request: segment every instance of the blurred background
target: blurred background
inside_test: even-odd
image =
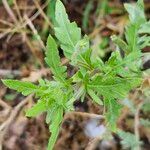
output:
[[[47,36],[50,34],[54,35],[53,27],[55,23],[54,13],[55,9],[55,0],[0,0],[0,79],[9,78],[14,79],[18,79],[25,81],[37,82],[41,78],[51,79],[51,73],[44,61],[44,54]],[[142,70],[144,70],[144,76],[143,74],[145,91],[141,93],[137,90],[132,91],[124,101],[124,107],[118,121],[118,127],[125,132],[120,135],[115,134],[107,135],[105,139],[95,137],[102,135],[106,129],[103,124],[103,120],[92,119],[87,115],[72,114],[66,117],[63,122],[60,134],[54,149],[57,150],[119,150],[129,146],[128,144],[132,145],[131,149],[134,149],[134,142],[132,138],[134,131],[135,116],[138,112],[140,125],[139,132],[143,150],[150,150],[150,102],[140,108],[139,102],[150,99],[150,92],[147,87],[150,87],[150,76],[149,72],[150,64],[150,58],[148,56],[144,58],[143,63]],[[125,2],[131,3],[136,2],[131,0],[63,0],[65,6],[70,20],[75,21],[82,30],[82,32],[90,37],[92,46],[98,53],[103,60],[107,61],[113,50],[115,50],[115,46],[109,37],[114,34],[119,35],[123,37],[125,24],[126,26],[128,22],[128,15],[123,6]],[[45,122],[45,114],[39,116],[33,119],[25,118],[25,110],[31,107],[34,103],[35,99],[31,97],[26,98],[16,92],[5,87],[0,80],[0,150],[46,150],[47,142],[50,135],[49,132],[48,127]],[[102,113],[102,109],[98,106],[90,102],[87,97],[86,102],[77,101],[74,105],[77,111],[99,114]],[[65,59],[61,49],[59,49],[62,63],[67,65],[69,69],[68,74],[71,76],[75,71],[73,67],[68,65],[68,61]],[[147,18],[150,18],[150,0],[145,0],[145,10]],[[143,53],[150,52],[150,47],[146,47],[143,51]],[[123,143],[120,139],[125,139],[128,134],[128,138]]]

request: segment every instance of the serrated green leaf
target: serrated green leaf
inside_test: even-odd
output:
[[[49,140],[48,147],[47,149],[50,150],[52,150],[57,139],[59,132],[60,125],[62,121],[63,117],[63,108],[58,108],[53,114],[52,123],[51,121],[50,128],[51,136]]]
[[[137,42],[138,44],[138,29],[136,25],[135,24],[131,24],[127,26],[126,29],[126,30],[125,34],[126,38],[129,48],[130,53],[131,51],[135,51],[139,50],[138,46]]]
[[[125,61],[124,63],[123,60],[121,56],[120,51],[116,50],[117,51],[112,52],[110,57],[106,63],[104,64],[106,65],[103,65],[102,69],[107,75],[110,74],[120,74],[120,72],[124,72],[124,65]]]
[[[47,124],[50,124],[51,120],[52,120],[54,111],[56,111],[55,105],[54,107],[52,107],[47,110],[46,121]]]
[[[46,85],[45,80],[43,80],[42,78],[38,80],[40,86],[45,86]]]
[[[81,32],[80,28],[78,28],[76,23],[75,22],[71,23],[70,22],[68,18],[68,16],[62,2],[59,0],[57,0],[56,5],[55,11],[55,15],[56,19],[55,17],[57,23],[57,27],[55,27],[55,34],[61,45],[62,50],[63,49],[65,56],[69,59],[71,59],[71,57],[75,49],[75,47],[77,43],[81,38]]]
[[[30,82],[25,81],[21,81],[17,80],[5,79],[7,80],[2,80],[2,81],[5,85],[11,89],[15,90],[22,93],[25,97],[26,96],[32,93],[34,93],[38,91],[38,86],[35,85]]]
[[[129,18],[132,24],[139,26],[143,23],[146,22],[146,18],[144,12],[144,5],[143,0],[139,0],[135,5],[131,4],[125,4],[124,6],[127,11],[129,14]]]
[[[142,64],[138,64],[141,62],[140,56],[141,58],[141,54],[140,51],[138,51],[132,52],[127,55],[123,58],[121,55],[120,51],[119,50],[115,50],[117,51],[112,52],[111,56],[107,62],[105,62],[105,65],[102,65],[101,70],[105,73],[105,77],[106,75],[109,76],[107,75],[115,76],[115,75],[127,78],[129,77],[133,77],[139,75],[140,77],[140,65]]]
[[[83,76],[81,72],[79,71],[75,73],[72,77],[72,82],[77,83],[78,82],[82,82],[83,78]]]
[[[91,55],[92,49],[86,49],[86,51],[80,52],[77,57],[76,59],[77,63],[76,63],[78,67],[79,67],[87,71],[88,70],[92,70],[93,68],[93,64],[91,60]]]
[[[101,76],[97,76],[96,78],[91,81],[91,82],[87,84],[87,87],[96,91],[100,94],[104,96],[105,97],[118,98],[116,99],[124,98],[131,89],[136,87],[137,86],[141,83],[141,78],[135,78],[137,77],[131,78],[125,78],[113,77],[109,76],[105,78]]]
[[[125,52],[128,51],[128,46],[125,41],[124,41],[119,37],[116,36],[116,35],[112,35],[114,36],[111,36],[112,41],[116,44],[117,44],[117,46]]]
[[[138,32],[142,25],[146,23],[146,18],[144,12],[144,5],[143,0],[138,0],[138,2],[134,5],[129,4],[125,4],[125,7],[129,14],[130,22],[128,26],[127,25],[125,34],[127,42],[129,47],[129,51],[131,52],[132,51],[140,51],[140,48],[138,44],[138,40],[140,39],[139,34]]]
[[[47,110],[47,105],[45,100],[39,100],[35,105],[26,111],[26,116],[29,117],[34,117],[38,115]]]
[[[117,100],[113,99],[112,99],[108,97],[109,98],[104,99],[104,103],[106,108],[107,108],[106,116],[106,120],[108,124],[108,127],[114,132],[118,131],[117,130],[117,125],[116,127],[117,121],[117,120],[120,114],[121,106]]]
[[[53,36],[49,36],[47,42],[46,55],[45,60],[47,64],[48,64],[51,69],[52,73],[54,74],[54,78],[57,80],[61,81],[61,82],[65,83],[65,79],[67,75],[66,74],[66,68],[65,66],[61,66],[61,63],[57,47],[55,40],[51,37]]]
[[[85,34],[84,38],[77,42],[76,47],[75,45],[75,50],[72,55],[71,58],[72,64],[77,66],[81,64],[80,63],[85,65],[89,65],[90,64],[90,60],[91,50],[89,47],[89,39]]]
[[[94,102],[100,105],[103,105],[103,103],[101,99],[96,95],[98,94],[94,94],[96,93],[92,90],[91,89],[87,89],[87,92],[90,96]]]
[[[140,49],[142,49],[148,46],[150,46],[150,36],[145,35],[141,37],[140,38],[138,41],[138,42]]]
[[[140,34],[144,34],[145,33],[150,34],[150,21],[149,21],[145,23],[141,25],[141,26],[138,32]]]

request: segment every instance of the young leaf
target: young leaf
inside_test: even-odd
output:
[[[140,34],[144,34],[145,33],[150,34],[150,21],[146,22],[146,23],[141,25],[141,27],[138,32]]]
[[[143,27],[143,23],[144,25],[145,23],[147,27],[146,20],[146,18],[144,12],[144,4],[143,0],[138,0],[138,2],[134,5],[129,4],[125,4],[125,7],[129,14],[130,22],[131,23],[127,26],[125,34],[127,42],[129,46],[129,52],[134,51],[134,52],[138,50],[139,51],[141,47],[139,47],[138,43],[140,38],[139,35],[139,31],[141,27],[142,25]]]
[[[129,14],[129,18],[131,22],[131,24],[133,24],[139,26],[144,23],[146,22],[146,18],[144,12],[144,4],[143,0],[138,0],[138,1],[135,5],[131,4],[126,4],[124,5],[126,10],[127,10]]]
[[[67,75],[66,74],[66,68],[65,66],[61,66],[61,63],[57,47],[55,40],[51,37],[53,36],[49,36],[47,42],[47,47],[45,60],[46,62],[49,66],[50,67],[55,79],[65,83],[65,79]]]
[[[53,117],[53,113],[57,110],[56,109],[55,107],[52,107],[47,110],[46,121],[47,124],[51,124],[50,123]]]
[[[89,60],[90,59],[91,51],[90,49],[89,51],[89,38],[86,36],[84,36],[84,38],[77,42],[76,47],[75,45],[75,49],[72,55],[71,60],[73,65],[77,65],[78,66],[77,64],[79,61],[84,64],[86,62],[87,65],[89,63],[85,61],[88,61],[83,59],[88,59]],[[86,58],[84,58],[80,59],[81,55],[86,55]]]
[[[142,49],[146,47],[146,46],[150,46],[150,36],[145,35],[141,37],[140,38],[138,42],[140,49]]]
[[[81,38],[81,32],[80,28],[78,28],[75,22],[71,23],[70,22],[68,18],[68,16],[66,12],[62,2],[59,0],[57,0],[56,5],[55,11],[55,15],[56,19],[55,17],[57,23],[57,27],[55,27],[55,34],[61,45],[62,50],[63,49],[65,56],[69,59],[70,59],[75,49],[75,47],[77,43]]]
[[[126,37],[127,42],[129,46],[129,50],[130,52],[134,51],[134,52],[138,50],[139,50],[138,45],[138,30],[136,25],[135,24],[131,24],[127,26],[126,29],[125,35]]]
[[[16,80],[6,79],[7,80],[2,80],[3,83],[8,87],[22,93],[25,97],[26,96],[32,93],[36,93],[34,92],[38,91],[38,86],[35,85],[30,82]]]
[[[46,101],[42,100],[39,100],[33,107],[26,111],[26,116],[29,117],[34,117],[47,110],[47,108]]]
[[[114,35],[112,36],[111,37],[112,41],[116,44],[118,45],[116,46],[120,46],[118,47],[124,51],[124,52],[128,51],[128,45],[125,43],[127,42],[125,42],[119,37],[115,35]]]
[[[91,55],[92,49],[86,49],[86,51],[79,52],[79,53],[76,59],[77,62],[76,63],[77,66],[81,68],[81,67],[86,69],[87,70],[92,70],[93,69],[93,65],[91,61]]]

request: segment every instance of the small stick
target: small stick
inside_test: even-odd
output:
[[[27,22],[27,23],[37,38],[40,44],[43,49],[46,49],[44,44],[39,35],[37,30],[35,28],[33,24],[30,19],[29,19],[27,15],[24,15],[25,19]]]
[[[16,24],[17,20],[15,16],[8,3],[7,0],[2,0],[2,2],[7,12],[11,17]]]
[[[65,114],[64,119],[64,120],[70,116],[71,115],[76,115],[86,117],[98,119],[104,119],[105,117],[101,115],[88,113],[84,112],[69,112]]]
[[[0,99],[0,105],[5,108],[10,109],[11,109],[11,105],[10,107],[7,103]]]
[[[11,26],[12,28],[13,24],[7,21],[0,19],[0,22],[8,26]]]
[[[14,5],[18,16],[21,23],[23,21],[19,8],[17,4],[16,0],[12,1],[14,2]]]
[[[40,6],[37,0],[33,0],[34,3],[43,17],[51,28],[53,27],[52,23],[50,22],[48,18],[45,14],[43,10]],[[48,1],[49,1],[50,0],[48,0]]]

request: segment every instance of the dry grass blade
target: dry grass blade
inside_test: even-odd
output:
[[[26,14],[25,16],[24,14],[24,17],[28,25],[36,37],[40,44],[43,49],[45,49],[45,46],[38,33],[38,32],[31,21]]]
[[[13,24],[7,21],[0,19],[0,23],[1,23],[8,26],[12,27],[13,25]]]
[[[34,2],[39,11],[48,24],[51,28],[53,27],[52,23],[51,23],[46,15],[43,10],[40,6],[37,0],[34,0]],[[49,2],[49,1],[50,0],[46,1]]]
[[[16,11],[19,18],[20,22],[22,22],[22,17],[18,6],[16,0],[13,0]]]
[[[83,112],[68,112],[70,113],[66,113],[64,117],[64,120],[69,117],[69,116],[74,115],[80,116],[88,118],[100,119],[104,119],[105,117],[101,115],[89,113]]]
[[[7,1],[8,0],[2,0],[2,2],[7,12],[16,24],[17,21],[16,16],[14,14]]]

